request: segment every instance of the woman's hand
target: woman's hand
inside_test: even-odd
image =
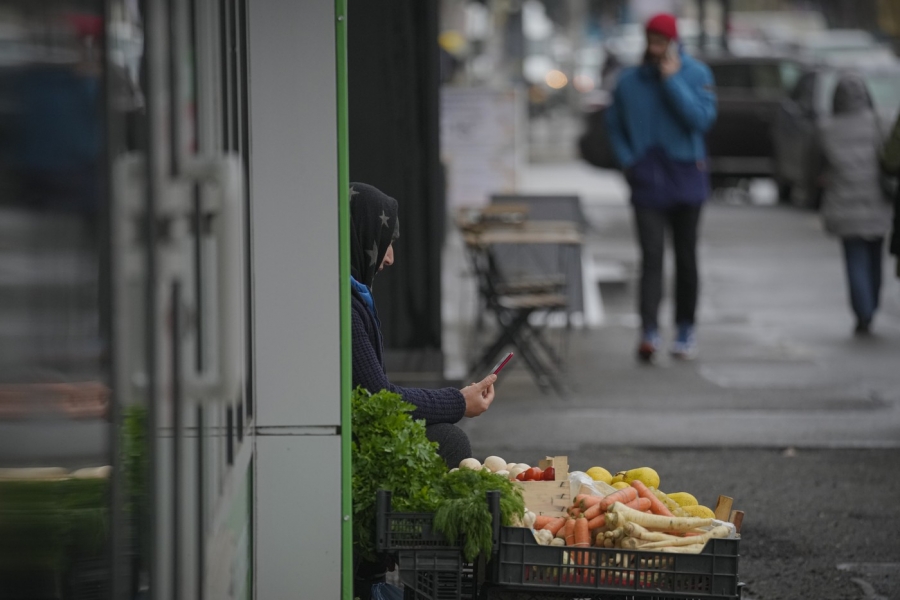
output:
[[[465,417],[475,417],[480,415],[488,409],[494,399],[494,383],[497,379],[497,375],[491,374],[478,383],[474,383],[461,389],[461,392],[464,397],[466,404]]]

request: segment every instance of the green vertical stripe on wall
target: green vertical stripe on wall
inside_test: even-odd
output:
[[[340,300],[341,394],[341,460],[342,478],[341,501],[342,527],[342,587],[341,596],[343,600],[353,600],[352,503],[351,409],[350,401],[352,382],[352,343],[350,329],[349,190],[348,89],[347,70],[347,0],[335,0],[337,128],[338,170],[339,260],[340,282],[339,286]]]

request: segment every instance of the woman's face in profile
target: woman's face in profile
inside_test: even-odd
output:
[[[379,272],[383,270],[386,266],[391,266],[394,261],[394,256],[392,242],[388,247],[387,251],[381,264],[378,270]]]

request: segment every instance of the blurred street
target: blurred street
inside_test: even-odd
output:
[[[582,195],[591,230],[584,251],[585,261],[607,266],[599,272],[622,273],[621,279],[599,283],[605,321],[600,328],[572,330],[567,342],[567,379],[573,390],[568,400],[540,394],[520,360],[503,373],[490,417],[467,422],[467,429],[476,444],[525,449],[534,441],[519,434],[532,423],[540,423],[547,446],[571,451],[588,444],[682,447],[895,447],[900,446],[900,337],[900,286],[887,263],[881,309],[872,338],[854,338],[838,242],[825,236],[815,213],[777,206],[709,204],[704,217],[700,254],[703,274],[699,321],[700,358],[692,363],[673,362],[666,357],[655,367],[642,366],[634,359],[637,331],[635,308],[636,247],[631,233],[630,210],[620,193],[624,188],[616,175],[598,175],[567,164],[561,167],[537,167],[525,184],[537,187],[557,179],[559,185],[587,184],[593,175],[598,191]],[[672,309],[664,303],[661,313],[664,324]]]
[[[704,492],[700,502],[714,505],[718,493],[734,496],[737,507],[746,511],[741,570],[748,598],[900,598],[900,546],[893,537],[900,522],[900,370],[900,285],[886,268],[882,307],[871,339],[853,337],[838,241],[824,236],[817,213],[773,205],[709,203],[704,216],[701,251],[703,277],[699,321],[700,358],[687,364],[664,358],[657,366],[641,366],[634,358],[638,324],[635,309],[636,252],[624,187],[618,176],[573,164],[531,166],[522,179],[529,192],[579,191],[591,227],[584,254],[610,276],[599,286],[605,320],[599,328],[572,330],[567,346],[567,379],[573,390],[568,400],[540,393],[520,360],[500,377],[495,404],[484,417],[463,421],[477,458],[494,454],[532,464],[547,455],[567,454],[575,470],[601,464],[612,471],[651,465],[676,487]],[[671,335],[669,306],[662,309],[664,335]]]

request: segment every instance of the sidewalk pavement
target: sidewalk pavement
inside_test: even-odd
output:
[[[841,448],[900,447],[900,283],[892,276],[893,260],[887,261],[881,309],[872,339],[854,339],[839,244],[824,235],[816,214],[786,207],[710,204],[703,217],[700,253],[702,288],[698,319],[700,358],[687,364],[664,357],[658,366],[639,365],[634,358],[637,332],[635,309],[637,258],[623,181],[616,175],[576,165],[534,167],[522,177],[523,192],[580,192],[591,228],[584,249],[585,260],[618,267],[623,279],[599,284],[605,317],[600,328],[574,330],[567,335],[567,379],[573,391],[567,400],[540,393],[520,361],[503,372],[492,409],[482,417],[464,422],[477,457],[505,449],[527,451],[539,434],[542,447],[571,452],[586,446],[672,447],[802,447]],[[473,348],[467,321],[475,304],[475,291],[460,274],[465,271],[460,249],[451,240],[445,259],[445,315],[448,367],[459,370]],[[671,306],[665,302],[661,311],[664,335],[671,335]],[[560,339],[566,333],[560,328],[549,333]]]

